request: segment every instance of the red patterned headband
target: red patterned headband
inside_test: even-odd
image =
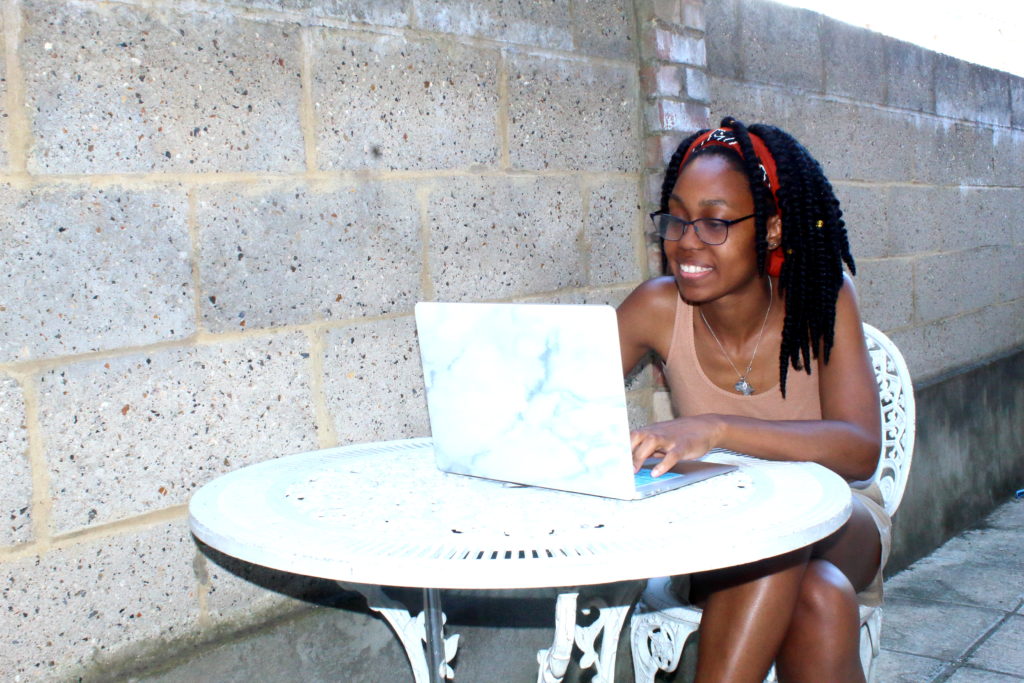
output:
[[[731,127],[712,129],[697,137],[684,154],[680,167],[684,166],[695,150],[708,146],[720,146],[732,149],[742,157],[744,156],[737,137]],[[752,133],[748,133],[752,146],[762,174],[762,181],[772,193],[777,208],[779,204],[777,193],[779,186],[776,164],[772,155],[764,141],[758,136]],[[772,276],[779,276],[784,258],[782,248],[777,248],[769,252],[768,271]]]
[[[732,149],[742,157],[744,156],[737,137],[731,128],[719,128],[708,131],[697,137],[687,150],[683,158],[681,166],[685,164],[695,150],[708,146],[720,146]],[[778,207],[777,192],[779,184],[775,161],[768,148],[760,137],[752,133],[748,133],[756,157],[763,175],[762,180],[772,193]]]

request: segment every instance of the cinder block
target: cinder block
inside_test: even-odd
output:
[[[4,254],[5,274],[0,280],[0,298],[6,310],[0,332],[0,361],[40,358],[145,344],[186,337],[194,332],[193,298],[190,256],[191,245],[186,224],[187,202],[182,189],[142,190],[109,187],[101,189],[64,186],[26,190],[0,186],[0,253]]]
[[[973,246],[1019,246],[1024,242],[1021,238],[1024,224],[1020,219],[1024,212],[1024,191],[1014,188],[992,187],[962,187],[956,190],[951,190],[946,194],[955,195],[956,212],[942,212],[940,207],[937,213],[946,213],[937,219],[945,224],[945,239],[940,243],[946,248]],[[964,237],[970,235],[969,242]]]
[[[883,330],[907,326],[913,323],[914,313],[914,275],[912,258],[891,258],[889,259],[862,259],[857,262],[857,274],[855,282],[863,320]]]
[[[201,243],[201,307],[204,324],[212,331],[220,332],[378,315],[407,310],[421,297],[418,261],[420,257],[419,214],[415,185],[404,182],[369,182],[331,186],[292,186],[266,185],[244,190],[236,186],[217,186],[201,192],[196,213]]]
[[[887,214],[887,205],[888,189],[883,186],[845,183],[841,180],[832,185],[840,204],[852,254],[859,268],[861,260],[881,258],[894,255],[891,250],[892,231]]]
[[[412,316],[397,319],[358,323],[325,332],[324,367],[324,393],[339,444],[343,444],[424,436],[430,435],[419,351]]]
[[[1011,125],[1018,129],[1024,129],[1024,78],[1015,76],[1011,76],[1010,80],[1011,94]]]
[[[0,510],[4,521],[0,529],[0,547],[30,541],[32,536],[31,522],[32,476],[28,458],[28,441],[23,393],[18,383],[10,377],[0,374],[0,500],[3,506]]]
[[[641,163],[637,140],[639,135],[636,111],[637,73],[635,67],[591,63],[519,54],[509,58],[509,153],[511,167],[519,169],[555,169],[635,172]]]
[[[329,19],[380,26],[399,27],[409,26],[410,4],[408,0],[376,0],[369,2],[362,0],[217,0],[208,3],[248,9],[264,9],[303,12],[304,23],[314,23],[318,20]]]
[[[507,2],[503,0],[412,0],[419,27],[428,30],[461,35],[489,38],[508,43],[566,50],[573,48],[572,15],[569,9],[569,0],[553,0],[549,2]]]
[[[709,121],[716,126],[724,116],[732,116],[748,125],[756,123],[770,123],[791,132],[807,145],[806,135],[801,134],[802,130],[808,127],[806,119],[802,124],[803,117],[796,112],[792,98],[779,89],[759,85],[755,83],[737,81],[712,75],[710,82],[710,101],[714,107],[710,113]],[[826,105],[816,99],[808,98],[800,98],[800,108],[804,110],[804,116],[811,116],[819,120],[823,113],[819,110]]]
[[[963,240],[964,232],[974,234],[976,218],[966,210],[961,194],[957,190],[941,186],[895,185],[885,191],[885,224],[879,231],[887,234],[888,255],[897,256],[961,249],[967,246],[980,246],[977,241],[966,246]]]
[[[891,337],[904,354],[915,383],[921,382],[1013,348],[1018,348],[1024,341],[1024,333],[1019,322],[1024,318],[1024,302],[1016,301],[1011,303],[988,306],[968,314],[936,321],[921,326],[893,332]]]
[[[916,147],[920,130],[916,126],[920,119],[896,111],[838,103],[822,107],[838,118],[832,119],[817,119],[829,122],[814,132],[820,141],[819,145],[811,149],[824,156],[823,163],[827,160],[826,170],[832,178],[836,168],[846,168],[839,176],[859,180],[905,182],[913,172],[920,152]]]
[[[757,82],[799,88],[819,93],[824,89],[822,64],[823,56],[820,34],[822,15],[806,10],[793,8],[759,0],[741,0],[740,11],[743,15],[740,43],[743,75],[747,79]]]
[[[683,0],[682,13],[683,11],[683,24],[687,27],[699,31],[705,31],[706,26],[705,17],[705,5],[704,0]]]
[[[822,40],[825,70],[825,90],[828,94],[849,97],[860,102],[881,104],[885,100],[886,78],[884,38],[881,34],[825,17],[822,21]]]
[[[739,16],[742,0],[721,0],[715,2],[705,3],[703,11],[707,25],[714,27],[713,31],[708,32],[705,36],[708,73],[714,77],[732,79],[738,79],[743,70],[743,63],[741,49],[743,37],[740,30]]]
[[[280,618],[284,615],[308,609],[310,603],[302,601],[323,592],[326,584],[336,587],[333,582],[271,569],[239,560],[215,550],[200,542],[193,564],[200,587],[206,590],[205,615],[213,624],[228,624],[238,630],[251,625],[261,625],[271,618]]]
[[[525,296],[585,285],[585,269],[579,244],[584,228],[580,191],[573,180],[566,178],[455,178],[431,195],[429,207],[430,238],[428,264],[434,294],[438,300],[482,300]]]
[[[947,185],[950,181],[950,169],[956,169],[954,182],[967,184],[986,185],[992,184],[994,166],[993,129],[989,126],[967,123],[930,120],[922,123],[914,176],[924,181]]]
[[[1024,126],[1017,129],[995,128],[992,132],[992,142],[993,170],[991,176],[991,184],[1003,186],[1021,187],[1024,176]]]
[[[591,188],[589,192],[589,217],[585,225],[585,238],[590,286],[606,286],[639,281],[642,271],[641,235],[643,230],[637,180],[609,181]]]
[[[678,0],[652,0],[649,2],[638,3],[637,10],[640,17],[641,24],[647,24],[657,21],[673,24],[682,25],[684,21],[683,8],[683,3]]]
[[[633,59],[637,49],[634,3],[627,0],[589,0],[583,7],[578,6],[576,12],[572,15],[572,22],[575,33],[575,51],[590,55],[616,59]],[[535,15],[537,3],[530,5],[530,14]],[[499,3],[503,6],[510,3]]]
[[[934,68],[935,53],[913,44],[883,36],[883,42],[886,67],[884,75],[886,82],[886,104],[895,107],[927,113],[935,113]]]
[[[746,124],[765,123],[784,129],[802,143],[823,166],[826,174],[833,182],[851,178],[862,179],[865,174],[856,168],[855,163],[886,163],[861,159],[865,154],[850,154],[850,148],[860,149],[871,141],[860,125],[857,108],[851,104],[804,95],[795,97],[779,88],[759,86],[748,82],[739,82],[712,77],[710,101],[715,104],[709,120],[716,124],[725,115],[733,116]],[[891,150],[885,150],[885,154],[891,156]]]
[[[317,124],[318,162],[321,169],[397,169],[408,170],[465,168],[475,165],[494,165],[498,158],[497,114],[498,100],[498,51],[448,43],[412,40],[397,36],[356,34],[322,29],[313,34],[313,95]]]
[[[42,555],[3,563],[2,595],[5,609],[0,625],[0,659],[9,680],[93,680],[102,680],[103,663],[137,647],[156,648],[162,639],[175,637],[197,627],[198,607],[192,564],[195,548],[183,519],[178,521],[54,549]]]
[[[937,54],[935,58],[935,83],[936,113],[942,116],[1005,126],[1010,125],[1011,118],[1009,90],[1011,77],[1006,73],[967,62],[945,55]]]
[[[164,350],[148,354],[90,361],[51,370],[39,378],[40,420],[51,483],[53,525],[59,533],[109,522],[184,503],[198,487],[219,474],[255,462],[316,447],[316,431],[308,377],[309,340],[303,334],[297,333],[192,348]]]
[[[305,168],[303,141],[299,121],[301,55],[298,31],[291,27],[252,22],[221,12],[213,22],[204,12],[179,13],[167,8],[25,1],[24,41],[20,49],[26,84],[26,101],[35,141],[28,160],[31,173],[83,173],[253,171],[295,172]]]
[[[1013,247],[979,247],[956,252],[949,252],[920,257],[915,267],[917,319],[923,323],[965,313],[1021,296],[1022,270],[1020,266],[1021,250]]]

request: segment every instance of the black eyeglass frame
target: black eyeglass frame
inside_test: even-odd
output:
[[[735,219],[700,218],[692,221],[685,220],[666,212],[658,212],[649,214],[657,233],[663,240],[672,241],[678,241],[685,235],[688,229],[692,226],[699,240],[708,246],[716,246],[722,244],[727,240],[730,227],[735,224],[755,217],[754,213]],[[700,223],[720,223],[724,229],[724,235],[721,241],[716,242],[708,241],[701,232]],[[663,230],[659,223],[659,216],[682,226],[679,236],[675,238],[671,238],[666,235],[667,230]]]

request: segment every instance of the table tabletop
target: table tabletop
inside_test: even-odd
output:
[[[724,451],[713,452],[706,459],[739,465],[735,471],[643,500],[624,501],[503,483],[437,471],[429,438],[346,446],[282,457],[236,470],[204,485],[190,500],[190,526],[197,538],[220,551],[252,563],[294,573],[356,583],[433,588],[498,589],[587,585],[693,572],[745,563],[808,545],[840,527],[851,513],[850,490],[842,478],[816,464],[765,461]]]

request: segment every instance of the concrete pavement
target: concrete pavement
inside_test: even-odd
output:
[[[1024,500],[1012,500],[1001,505],[976,528],[956,536],[932,553],[886,581],[886,594],[882,631],[882,652],[877,663],[876,682],[881,683],[1006,683],[1024,680]]]

